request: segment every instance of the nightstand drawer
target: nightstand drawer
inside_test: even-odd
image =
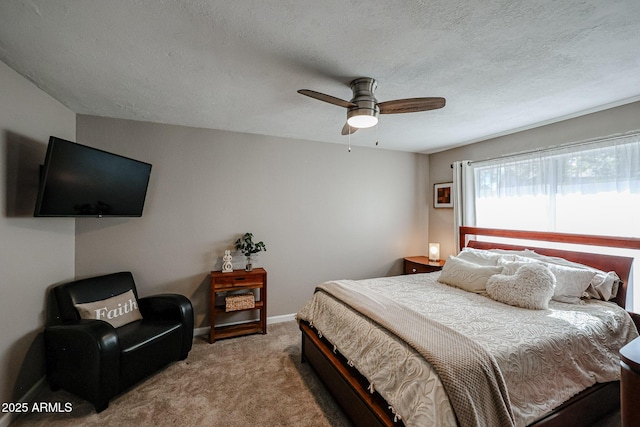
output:
[[[228,277],[217,277],[213,280],[215,289],[222,289],[234,287],[261,287],[263,282],[263,278],[261,274],[252,274],[248,273],[245,275],[236,275]]]
[[[637,404],[637,397],[640,393],[640,338],[637,338],[624,346],[620,351],[621,379],[620,385],[621,389],[621,417],[623,426],[635,426],[640,425],[640,409]]]
[[[444,261],[430,262],[427,257],[421,256],[414,257],[408,257],[404,258],[404,274],[429,273],[441,270],[443,265],[444,265]]]

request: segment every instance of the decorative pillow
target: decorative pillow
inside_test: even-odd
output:
[[[536,264],[546,266],[554,276],[556,280],[555,290],[552,299],[556,301],[574,304],[582,303],[581,298],[588,296],[586,292],[589,287],[592,280],[596,274],[596,270],[589,270],[554,264],[541,262],[535,259],[527,258],[518,256],[516,262],[501,262],[500,264],[504,266],[503,274],[508,275],[513,275],[522,266]]]
[[[529,309],[548,309],[548,304],[554,293],[554,288],[556,280],[549,268],[540,263],[523,263],[513,275],[498,274],[491,277],[487,280],[486,287],[486,291],[491,298],[497,301],[514,306]]]
[[[483,266],[466,261],[453,256],[449,256],[442,270],[438,280],[443,283],[463,289],[470,292],[483,293],[486,291],[486,282],[492,275],[502,273],[503,266]]]
[[[78,311],[81,319],[94,319],[106,321],[116,328],[138,320],[142,319],[138,306],[136,298],[132,290],[126,292],[104,300],[74,305]]]

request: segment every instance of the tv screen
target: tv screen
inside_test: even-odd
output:
[[[138,217],[142,215],[151,169],[151,164],[146,163],[51,136],[49,142],[45,162],[42,168],[38,196],[34,216],[39,217]]]

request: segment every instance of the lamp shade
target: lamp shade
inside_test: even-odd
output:
[[[429,257],[428,255],[429,261],[439,261],[440,257],[440,244],[438,243],[429,243]]]

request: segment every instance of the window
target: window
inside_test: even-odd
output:
[[[640,237],[640,172],[640,134],[557,149],[553,149],[472,164],[475,186],[475,224],[480,227],[506,228],[631,237]],[[625,254],[636,257],[634,277],[639,277],[640,252],[627,250]],[[640,307],[640,287],[634,294],[635,307]],[[622,253],[612,248],[606,248],[609,253]]]

